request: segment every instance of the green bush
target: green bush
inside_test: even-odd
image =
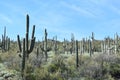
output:
[[[116,63],[111,63],[110,66],[110,72],[111,76],[115,78],[120,79],[120,64]]]
[[[33,78],[32,80],[64,80],[64,78],[62,78],[59,71],[55,73],[52,73],[48,72],[47,68],[37,68],[36,70],[35,68],[34,74],[33,76],[32,74]]]
[[[63,72],[67,70],[67,68],[64,62],[62,61],[64,61],[64,57],[63,56],[59,56],[57,57],[56,57],[53,59],[51,63],[48,67],[48,71],[53,73],[54,72],[58,71],[59,69],[62,73]]]

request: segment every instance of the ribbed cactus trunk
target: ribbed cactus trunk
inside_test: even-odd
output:
[[[37,60],[39,56],[39,48],[37,48],[36,56]]]
[[[94,54],[94,48],[95,50],[94,41],[94,33],[92,31],[92,54]]]
[[[57,42],[57,36],[55,36],[54,47],[55,54],[57,54],[58,47]]]
[[[21,47],[21,44],[19,35],[17,35],[18,44],[20,53],[22,53],[22,65],[21,70],[22,76],[24,79],[22,80],[26,80],[25,75],[26,73],[25,68],[27,61],[25,60],[28,60],[29,56],[29,55],[33,50],[35,42],[35,36],[34,38],[35,29],[35,25],[33,26],[32,37],[30,45],[30,48],[29,45],[29,17],[27,14],[26,20],[27,18],[26,25],[26,38],[23,39],[23,47]]]
[[[70,50],[70,52],[71,54],[75,52],[74,42],[75,42],[74,34],[72,32],[71,36],[71,40],[70,47],[71,45]]]
[[[115,42],[115,51],[114,49],[116,55],[117,51],[118,43],[118,38],[119,38],[117,33],[116,32],[114,40]]]
[[[80,40],[80,52],[82,55],[83,51],[82,40],[81,42]]]
[[[22,77],[25,78],[25,74],[24,76],[25,72],[25,66],[26,60],[24,59],[26,59],[25,46],[25,37],[23,40],[23,49],[22,53],[23,53],[22,59],[22,63],[21,72]]]
[[[47,42],[48,44],[47,39],[47,30],[45,28],[45,30],[44,42],[43,47],[41,46],[40,45],[41,50],[45,53],[45,60],[47,61],[48,56],[47,52],[51,51],[52,48],[49,48]]]
[[[109,49],[110,47],[110,38],[108,36],[108,42],[107,40],[108,44]]]
[[[26,20],[27,18],[26,23],[27,23],[26,26],[26,53],[27,59],[29,57],[28,54],[28,48],[29,44],[28,43],[29,31],[29,16],[27,14]]]
[[[83,38],[82,42],[82,46],[83,54],[85,53],[85,38]]]
[[[76,67],[78,68],[79,67],[79,63],[77,62],[79,62],[78,53],[78,41],[76,39]]]
[[[65,53],[66,47],[65,39],[64,37],[63,48],[64,53]]]
[[[6,40],[6,51],[9,51],[10,45],[10,37],[9,39],[7,35]]]
[[[106,44],[106,40],[104,40],[104,53],[106,53],[107,48]]]
[[[89,36],[88,43],[88,53],[91,53],[91,41]]]
[[[92,55],[92,43],[89,39],[89,48],[90,58]]]
[[[101,41],[101,52],[104,53],[104,43],[105,42]]]
[[[46,59],[46,62],[48,57],[47,50],[47,30],[45,28],[45,41],[44,46],[45,44],[44,48],[45,52],[44,50],[45,53]]]
[[[3,38],[4,42],[3,40],[4,44],[3,42],[4,46],[4,48],[3,46],[5,52],[6,50],[6,42],[5,44],[6,40],[6,26],[4,29],[4,40]]]

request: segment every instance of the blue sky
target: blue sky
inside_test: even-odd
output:
[[[8,36],[15,40],[17,39],[17,34],[18,34],[22,37],[26,36],[25,35],[26,18],[26,14],[29,14],[30,18],[30,31],[32,31],[32,27],[35,23],[36,27],[36,31],[35,34],[37,38],[37,39],[41,40],[44,34],[44,29],[47,28],[48,33],[48,37],[51,38],[57,35],[59,40],[64,40],[62,39],[66,38],[70,41],[71,33],[74,33],[76,39],[80,40],[84,37],[88,37],[92,34],[90,33],[93,32],[95,33],[95,38],[98,39],[104,39],[104,37],[108,36],[113,37],[116,32],[119,34],[120,32],[120,0],[1,0],[0,3],[0,35],[1,33],[2,35],[4,26],[8,27],[7,28],[7,32]]]

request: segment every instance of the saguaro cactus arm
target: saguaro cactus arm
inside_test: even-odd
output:
[[[21,43],[20,44],[20,39],[19,35],[17,35],[17,39],[19,48],[19,51],[22,52]]]
[[[30,47],[29,51],[28,52],[29,55],[33,50],[35,42],[35,38],[36,39],[34,36],[35,30],[35,25],[33,26],[32,37]]]
[[[31,38],[31,43],[30,48],[28,52],[29,55],[33,50],[35,43],[35,38],[36,40],[35,36],[32,40]]]

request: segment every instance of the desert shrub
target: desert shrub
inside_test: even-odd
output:
[[[120,74],[119,76],[120,72],[120,59],[118,58],[115,62],[111,63],[110,64],[110,72],[111,76],[117,79],[120,79]]]
[[[54,73],[52,72],[57,72],[59,69],[61,72],[65,72],[63,71],[67,70],[67,68],[64,62],[64,60],[65,60],[63,56],[57,56],[59,57],[55,57],[52,61],[50,65],[48,67],[48,71]]]
[[[0,62],[4,62],[3,61],[1,57],[0,55]]]
[[[26,75],[26,80],[36,80],[36,75],[35,77],[33,73],[28,73],[30,74]]]
[[[60,72],[52,73],[52,74],[49,72],[48,72],[47,68],[41,68],[43,67],[39,68],[36,68],[34,72],[34,75],[31,75],[36,78],[31,80],[65,80],[60,76]]]
[[[1,60],[1,61],[7,68],[11,69],[14,69],[18,71],[20,70],[20,59],[17,54],[16,55],[13,51],[13,53],[8,52],[0,54],[1,58],[0,56]]]
[[[114,78],[109,74],[105,74],[102,79],[103,80],[114,80]]]

